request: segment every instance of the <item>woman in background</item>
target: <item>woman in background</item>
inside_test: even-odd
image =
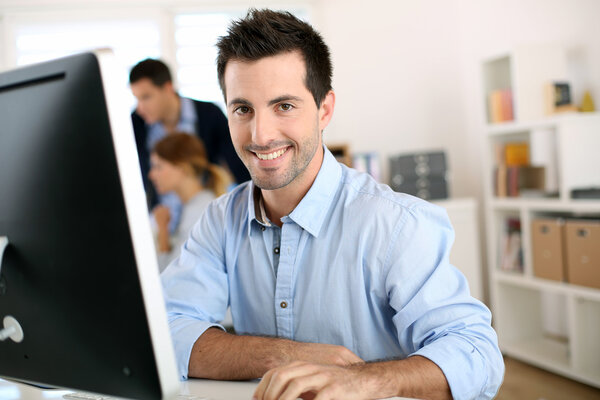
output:
[[[187,238],[192,228],[212,200],[226,192],[228,185],[232,182],[227,172],[219,166],[209,163],[204,145],[196,136],[183,133],[172,133],[156,143],[151,153],[151,166],[149,177],[160,194],[175,192],[180,199],[183,205],[180,222],[171,236],[169,232],[170,211],[165,205],[157,205],[152,211],[158,231],[157,242],[158,259],[160,270],[164,270],[171,261],[178,256],[180,248]]]

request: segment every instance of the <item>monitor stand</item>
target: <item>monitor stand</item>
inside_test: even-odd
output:
[[[23,331],[21,326],[15,318],[11,316],[5,316],[3,320],[3,327],[4,328],[0,327],[0,341],[3,341],[9,338],[18,343],[23,340]],[[2,263],[4,252],[7,247],[9,243],[7,236],[0,236],[0,274],[2,267]]]

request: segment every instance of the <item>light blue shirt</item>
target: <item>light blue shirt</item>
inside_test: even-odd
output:
[[[177,127],[177,131],[190,134],[194,134],[196,129],[197,116],[192,99],[183,97],[179,97],[180,101],[180,118]],[[170,219],[169,228],[170,232],[174,232],[178,226],[182,211],[182,207],[181,200],[173,191],[159,196],[159,203],[168,207],[170,211]],[[164,126],[161,122],[156,122],[148,126],[148,133],[146,141],[146,146],[150,155],[154,146],[158,141],[165,137],[167,133]]]
[[[193,344],[205,330],[224,318],[226,310],[230,304],[235,331],[242,334],[275,336],[305,342],[327,343],[345,346],[366,361],[421,355],[433,361],[443,370],[455,399],[492,398],[500,386],[504,368],[495,333],[490,324],[491,314],[483,304],[470,296],[466,279],[448,260],[454,234],[445,211],[441,208],[411,196],[394,192],[386,185],[379,184],[369,176],[339,164],[329,151],[325,150],[324,162],[312,187],[295,209],[282,219],[282,228],[259,222],[261,215],[254,185],[250,182],[240,185],[230,193],[212,202],[183,247],[180,257],[171,264],[162,275],[170,326],[181,377],[187,379],[189,358]]]

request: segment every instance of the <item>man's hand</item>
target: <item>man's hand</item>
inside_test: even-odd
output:
[[[347,368],[334,365],[323,365],[298,361],[288,365],[270,370],[264,375],[254,394],[254,399],[261,400],[295,400],[300,397],[305,400],[314,399],[348,399],[348,400],[369,398],[369,389],[359,369]]]
[[[270,370],[263,377],[254,394],[255,400],[295,400],[299,397],[306,400],[328,400],[339,399],[350,400],[384,398],[398,396],[446,400],[452,398],[449,386],[442,371],[435,363],[421,356],[411,356],[406,359],[368,363],[361,363],[344,366],[318,364],[306,362],[296,362]]]

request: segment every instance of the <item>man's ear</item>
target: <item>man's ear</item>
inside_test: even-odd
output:
[[[323,131],[329,123],[333,115],[335,104],[335,94],[333,90],[330,90],[322,101],[319,110],[319,131]]]
[[[162,90],[168,92],[175,92],[174,86],[172,81],[166,81],[161,87]]]

